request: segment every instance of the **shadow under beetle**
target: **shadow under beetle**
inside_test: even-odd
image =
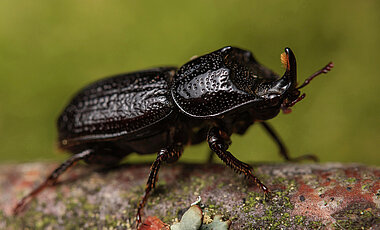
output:
[[[306,159],[317,160],[313,155],[306,155],[296,158],[291,158],[282,142],[273,129],[265,121],[274,117],[282,110],[288,114],[292,106],[304,98],[305,94],[301,95],[300,90],[319,74],[328,72],[333,66],[331,62],[308,78],[301,86],[297,86],[296,59],[290,48],[286,48],[280,59],[287,70],[282,77],[257,62],[251,52],[233,47],[226,47],[189,61],[179,69],[172,67],[165,67],[118,75],[98,81],[82,89],[67,106],[58,119],[59,147],[74,154],[56,169],[45,181],[22,199],[13,210],[16,214],[22,210],[26,203],[46,187],[55,184],[59,176],[75,163],[81,160],[91,164],[111,165],[119,163],[129,153],[148,154],[157,153],[157,157],[151,166],[144,194],[138,206],[136,220],[140,225],[142,212],[149,194],[156,184],[160,167],[163,162],[174,162],[179,159],[185,145],[197,144],[207,140],[210,148],[224,163],[239,173],[243,174],[258,185],[266,195],[270,191],[253,173],[252,167],[240,161],[229,152],[230,136],[234,133],[243,135],[254,122],[259,122],[279,146],[281,155],[288,161]]]

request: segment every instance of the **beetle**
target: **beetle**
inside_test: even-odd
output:
[[[14,212],[19,213],[26,203],[46,187],[55,184],[59,176],[75,163],[82,160],[90,164],[111,165],[117,164],[130,153],[147,154],[157,153],[157,157],[152,164],[143,196],[137,207],[136,223],[141,223],[142,210],[151,191],[156,185],[159,169],[162,163],[176,162],[182,154],[184,146],[197,144],[207,140],[211,150],[227,165],[237,172],[242,173],[260,187],[266,195],[271,191],[254,174],[251,166],[238,160],[228,149],[232,133],[243,135],[254,122],[260,123],[278,145],[281,155],[288,161],[297,161],[303,159],[317,160],[314,155],[306,155],[291,159],[285,146],[274,130],[266,121],[278,115],[281,110],[287,113],[291,112],[290,108],[306,96],[299,91],[318,75],[330,71],[333,66],[332,62],[312,75],[302,85],[297,86],[296,60],[291,48],[286,48],[280,58],[285,68],[285,74],[281,77],[258,62],[250,51],[234,47],[225,47],[192,60],[178,69],[174,67],[164,67],[117,75],[94,82],[77,93],[58,118],[58,142],[60,148],[71,153],[71,157],[54,170],[44,182],[28,194],[16,205]]]

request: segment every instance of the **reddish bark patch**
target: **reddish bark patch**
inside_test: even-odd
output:
[[[164,223],[158,218],[154,216],[149,216],[147,217],[146,217],[144,222],[141,225],[138,230],[164,230],[169,229],[169,226]]]
[[[376,179],[377,170],[372,171],[367,170],[365,175],[361,172],[364,171],[359,167],[352,167],[338,170],[334,173],[328,172],[314,171],[315,178],[312,179],[300,177],[296,178],[298,186],[298,191],[292,196],[291,201],[295,204],[295,208],[291,211],[293,215],[299,215],[308,216],[318,220],[322,220],[325,222],[328,220],[335,222],[333,214],[341,210],[358,203],[372,205],[372,206],[376,203],[374,194],[380,189],[380,181]],[[302,197],[301,203],[300,201],[300,197]]]

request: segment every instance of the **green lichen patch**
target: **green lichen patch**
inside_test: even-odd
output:
[[[318,229],[326,226],[321,222],[312,220],[304,216],[293,216],[289,213],[294,209],[294,205],[291,200],[292,195],[296,189],[296,182],[293,180],[285,180],[281,178],[276,178],[272,179],[277,183],[281,183],[285,189],[273,191],[269,197],[264,197],[263,193],[252,192],[248,193],[241,211],[246,213],[248,217],[246,221],[248,224],[247,228],[252,229],[304,229],[302,228]]]
[[[338,229],[369,229],[375,225],[380,226],[380,211],[371,205],[367,203],[354,203],[346,208],[332,215],[332,217],[336,219],[335,227]]]

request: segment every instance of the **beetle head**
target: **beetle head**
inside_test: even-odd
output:
[[[311,80],[320,74],[329,72],[333,66],[332,62],[328,63],[325,67],[320,70],[316,72],[304,81],[303,85],[297,86],[297,71],[296,60],[294,54],[290,48],[285,48],[285,52],[281,54],[281,61],[284,66],[287,69],[282,78],[272,82],[263,82],[256,92],[256,94],[262,98],[264,102],[261,109],[263,111],[273,110],[275,111],[281,109],[285,113],[290,113],[291,109],[290,108],[300,101],[305,97],[305,93],[301,94],[300,89],[308,85]]]

